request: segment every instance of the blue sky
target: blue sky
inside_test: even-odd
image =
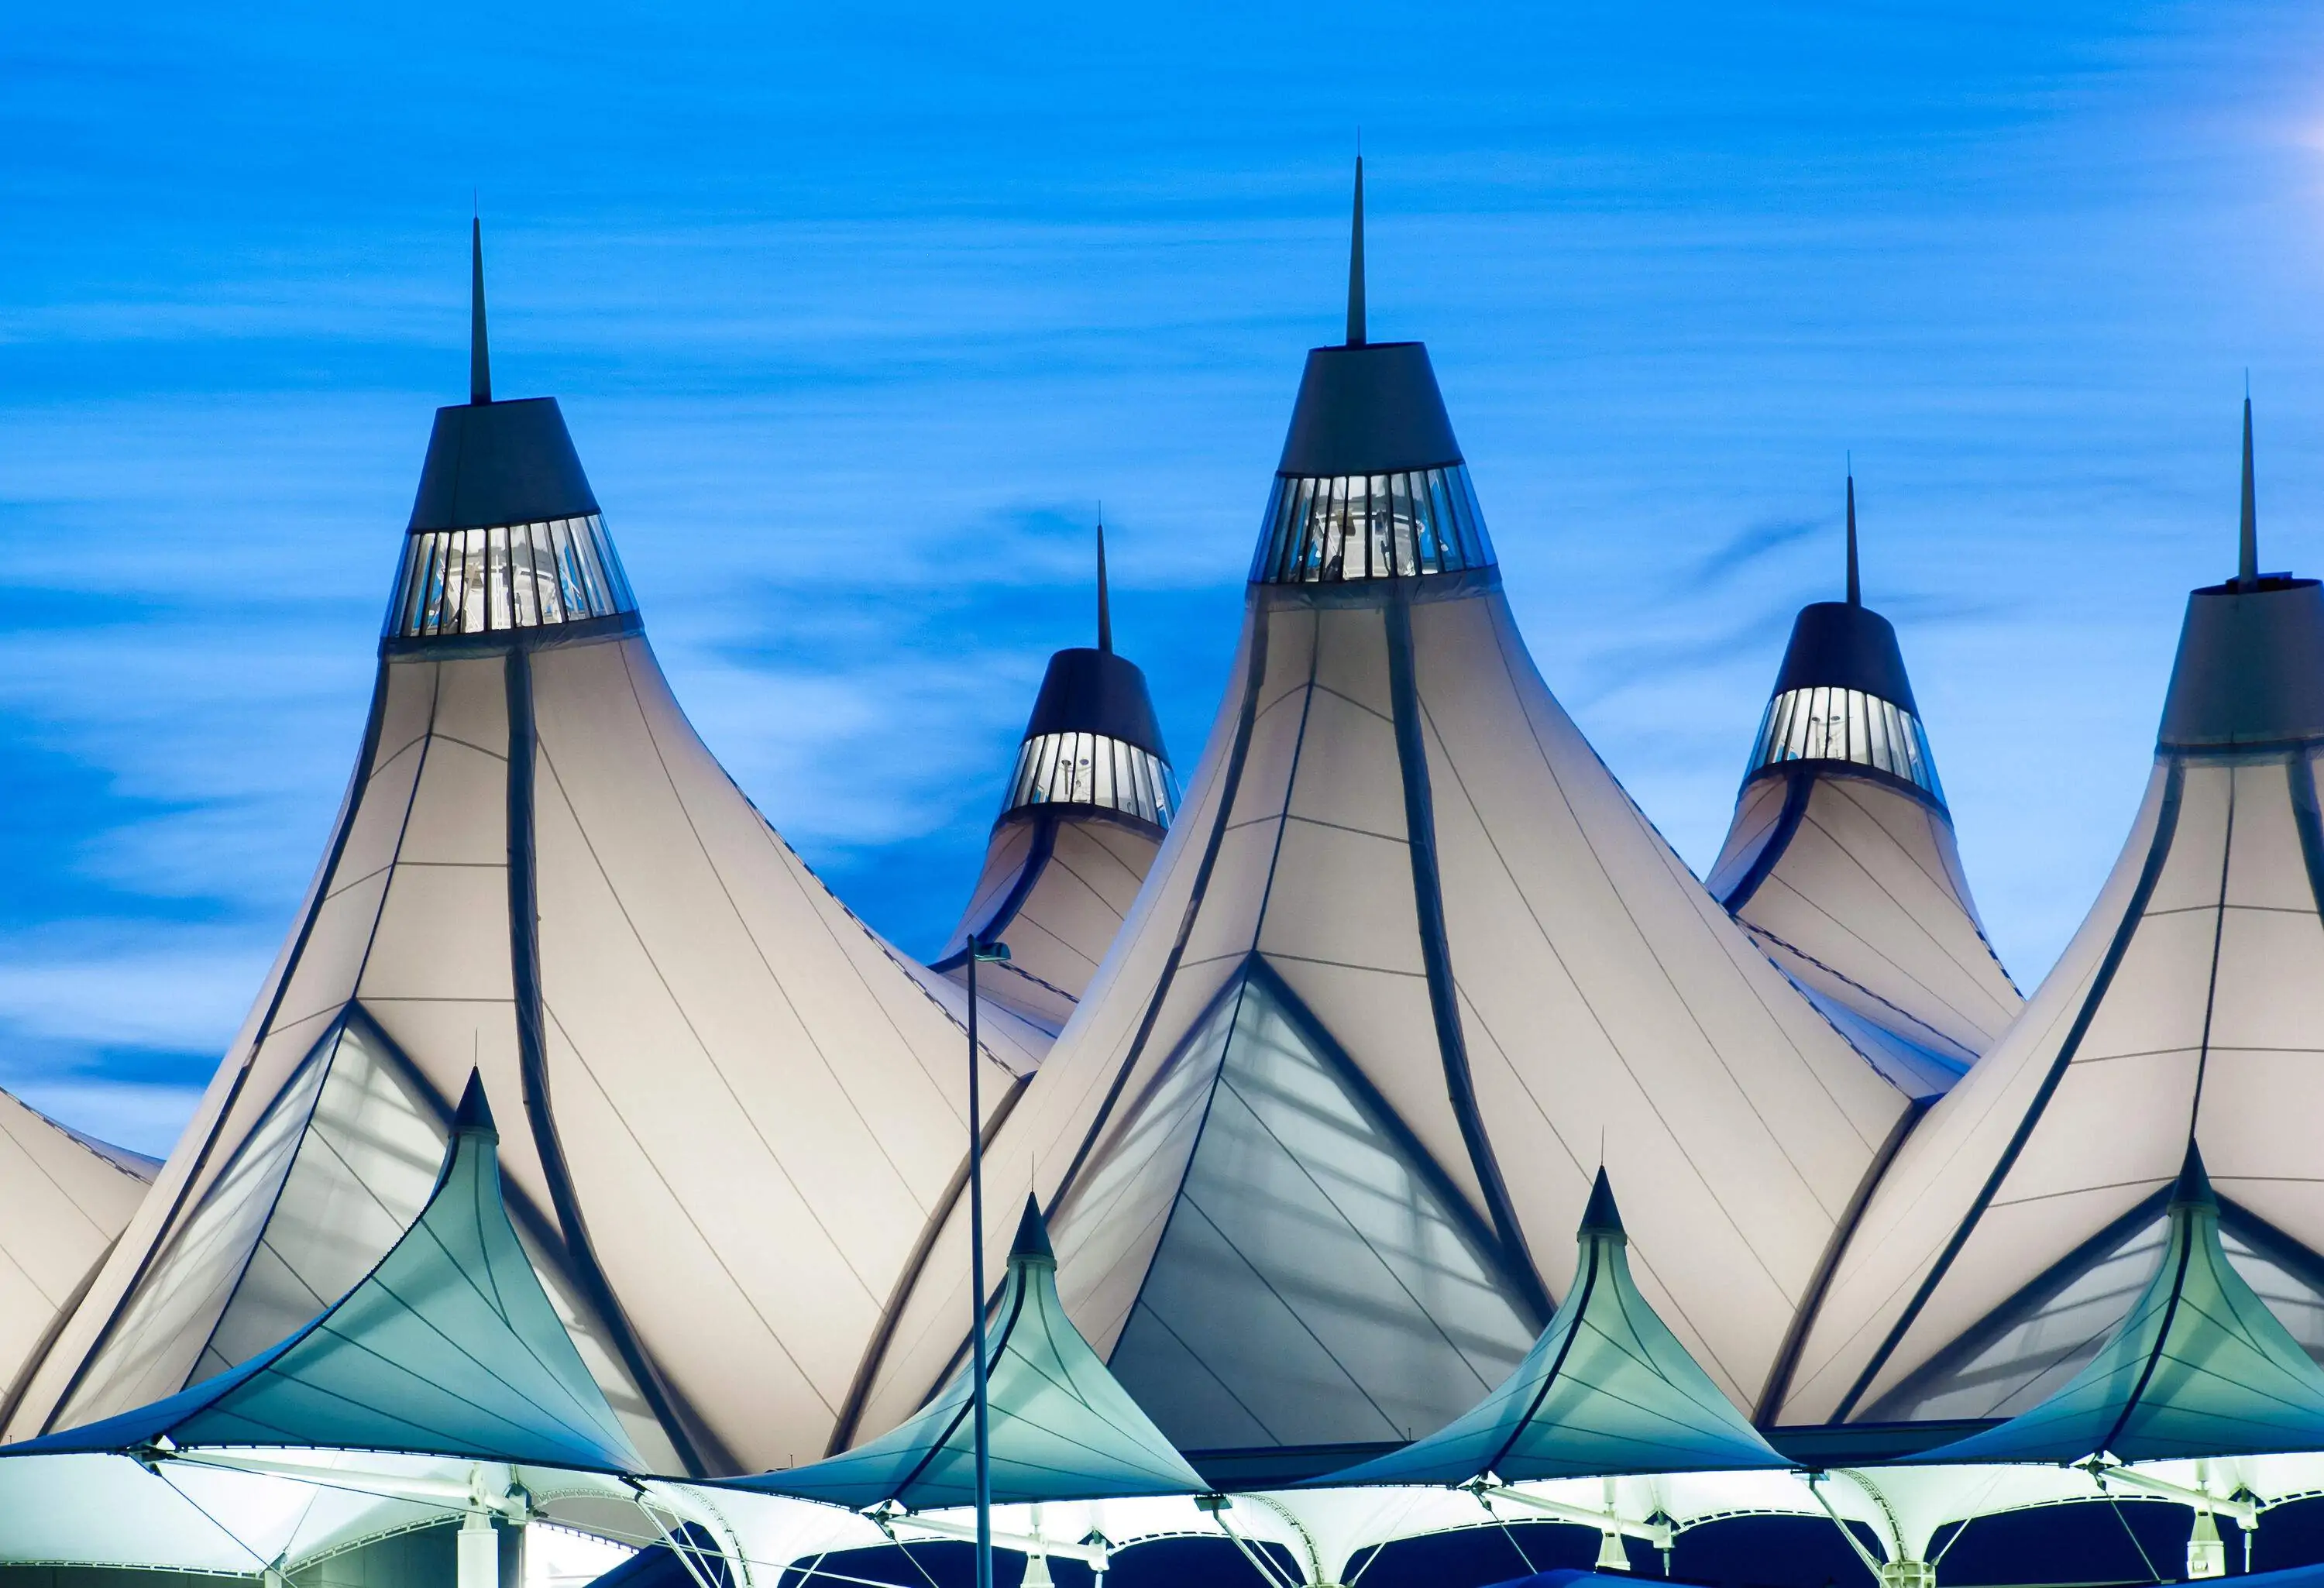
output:
[[[256,986],[324,839],[362,724],[377,623],[433,406],[464,394],[466,215],[479,195],[489,232],[497,389],[560,397],[676,688],[715,751],[829,882],[908,948],[932,948],[958,907],[1046,652],[1088,637],[1087,526],[1102,498],[1111,526],[1120,645],[1147,668],[1181,762],[1197,752],[1221,688],[1248,555],[1305,346],[1338,335],[1349,158],[1360,127],[1368,156],[1373,334],[1430,342],[1517,608],[1545,674],[1649,814],[1698,869],[1713,854],[1793,609],[1837,593],[1842,457],[1858,469],[1868,597],[1897,622],[1993,937],[2029,987],[2060,949],[2112,860],[2141,786],[2185,588],[2230,571],[2243,372],[2258,397],[2264,565],[2322,566],[2324,11],[2276,4],[1016,6],[1004,17],[940,6],[53,6],[12,18],[0,51],[0,1081],[81,1126],[164,1150]]]

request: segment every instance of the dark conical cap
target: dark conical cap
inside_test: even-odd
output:
[[[2171,1194],[2170,1205],[2206,1209],[2216,1212],[2218,1208],[2217,1199],[2195,1141],[2190,1138],[2181,1168]]]
[[[1145,750],[1167,763],[1168,759],[1144,674],[1134,663],[1107,649],[1073,648],[1056,652],[1051,659],[1023,738],[1028,740],[1047,734],[1075,732],[1102,734]]]
[[[2258,747],[2324,737],[2324,593],[2314,579],[2258,574],[2249,406],[2246,399],[2237,577],[2190,593],[2159,734],[2160,749],[2196,751]]]
[[[1862,605],[1844,601],[1813,603],[1803,608],[1797,616],[1773,693],[1777,695],[1805,687],[1849,688],[1881,698],[1919,715],[1893,626],[1880,614]]]
[[[1425,347],[1419,342],[1371,343],[1367,340],[1364,271],[1362,165],[1359,156],[1351,235],[1346,344],[1310,350],[1277,472],[1290,475],[1325,476],[1403,472],[1460,464],[1462,460]]]
[[[452,1129],[454,1134],[481,1134],[497,1142],[497,1128],[490,1110],[480,1070],[472,1070],[455,1113]]]
[[[1591,1235],[1626,1237],[1606,1170],[1602,1166],[1598,1170],[1591,1192],[1577,1231],[1578,1237],[1586,1239]]]
[[[1055,1264],[1055,1256],[1037,1197],[1028,1194],[1010,1255],[1010,1262],[1044,1261]]]
[[[409,528],[412,531],[479,528],[591,515],[600,512],[554,398],[493,402],[486,341],[481,230],[477,220],[472,238],[471,402],[438,410]]]

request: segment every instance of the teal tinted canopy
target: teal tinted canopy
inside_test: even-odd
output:
[[[144,1408],[14,1446],[11,1453],[131,1452],[155,1446],[279,1446],[367,1449],[604,1471],[646,1471],[546,1296],[503,1207],[496,1134],[478,1077],[472,1077],[455,1118],[452,1142],[434,1192],[413,1224],[364,1279],[301,1330],[248,1362]]]
[[[1578,1476],[1777,1468],[1791,1464],[1767,1444],[1711,1380],[1639,1294],[1627,1265],[1627,1241],[1606,1174],[1600,1168],[1579,1232],[1581,1252],[1575,1285],[1517,1370],[1480,1403],[1442,1430],[1391,1454],[1313,1482],[1331,1485],[1397,1482],[1457,1484],[1490,1474],[1505,1482]]]
[[[2054,1395],[1995,1427],[1914,1457],[1914,1463],[1989,1462],[2070,1462],[2102,1453],[2130,1460],[2324,1450],[2324,1373],[2231,1265],[2219,1242],[2219,1208],[2197,1149],[2191,1142],[2168,1210],[2169,1233],[2159,1269],[2098,1354]]]
[[[1116,1380],[1065,1315],[1056,1289],[1056,1262],[1038,1206],[1029,1199],[1010,1258],[1003,1292],[988,1333],[991,1498],[996,1504],[1199,1492],[1209,1487]],[[846,1453],[812,1464],[742,1480],[738,1486],[865,1509],[890,1500],[915,1510],[973,1504],[975,1500],[971,1376],[964,1367],[919,1413],[887,1434]]]

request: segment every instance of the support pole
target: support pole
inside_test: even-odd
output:
[[[469,1509],[456,1537],[456,1588],[500,1588],[499,1537],[489,1511],[480,1505]]]
[[[972,929],[967,959],[968,1109],[970,1188],[971,1193],[973,1389],[975,1497],[975,1588],[993,1588],[990,1456],[989,1367],[985,1325],[986,1297],[984,1269],[977,976],[977,966],[988,946]]]
[[[990,1536],[994,1547],[1025,1555],[1030,1557],[1055,1557],[1076,1560],[1096,1573],[1104,1573],[1110,1565],[1111,1548],[1101,1539],[1071,1544],[1041,1537],[994,1531]],[[973,1524],[908,1513],[896,1513],[872,1518],[892,1535],[898,1530],[908,1529],[943,1539],[973,1540],[977,1531]]]
[[[1475,1490],[1480,1499],[1501,1499],[1564,1521],[1597,1529],[1603,1535],[1639,1538],[1659,1551],[1671,1548],[1673,1529],[1669,1522],[1631,1521],[1609,1510],[1600,1511],[1560,1501],[1506,1486],[1485,1484]]]

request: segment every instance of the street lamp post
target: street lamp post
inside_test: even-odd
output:
[[[968,1053],[969,1176],[971,1199],[973,1390],[976,1525],[975,1588],[993,1588],[991,1510],[989,1367],[985,1326],[986,1296],[983,1250],[983,1213],[978,1020],[977,967],[980,962],[1007,963],[1010,957],[1007,944],[971,933],[966,961]]]

